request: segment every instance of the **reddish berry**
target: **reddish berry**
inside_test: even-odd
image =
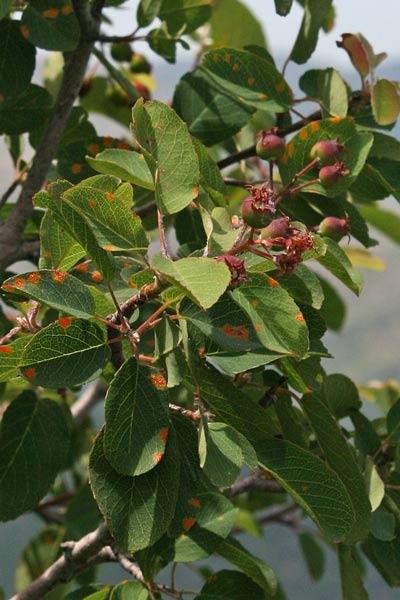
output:
[[[328,237],[337,242],[341,240],[344,236],[349,234],[350,228],[347,215],[345,218],[338,218],[333,216],[329,216],[322,220],[319,226],[319,231],[321,235]]]
[[[150,99],[150,92],[148,88],[144,85],[137,81],[132,81],[132,85],[143,98],[145,101]]]
[[[151,65],[148,61],[144,55],[138,53],[134,53],[130,60],[129,68],[132,73],[144,73],[149,74],[152,69]]]
[[[337,163],[333,165],[328,165],[321,168],[319,172],[319,180],[322,186],[327,189],[334,188],[338,184],[342,177],[348,174],[350,172],[344,168],[344,163]]]
[[[291,228],[289,216],[276,219],[272,220],[268,226],[261,231],[261,237],[264,239],[273,239],[281,237],[285,238],[289,236],[291,232]]]
[[[274,133],[272,133],[272,130],[268,132],[263,132],[262,138],[257,142],[256,148],[256,152],[259,157],[265,160],[277,160],[282,157],[285,151],[285,143],[283,139]]]
[[[269,222],[271,218],[270,210],[260,207],[260,209],[256,208],[255,202],[253,197],[247,197],[243,202],[241,209],[241,214],[243,219],[245,223],[253,228],[260,229],[266,226]]]
[[[333,140],[323,140],[316,143],[311,149],[310,156],[312,160],[318,159],[321,165],[325,166],[334,164],[338,161],[340,154],[346,149],[343,145],[338,143],[338,139]]]
[[[130,44],[127,42],[114,42],[111,46],[111,56],[118,62],[126,62],[130,61],[133,53]]]

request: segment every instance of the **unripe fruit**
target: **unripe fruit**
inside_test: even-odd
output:
[[[320,169],[319,174],[319,180],[321,184],[324,188],[329,189],[334,188],[339,182],[342,177],[348,174],[348,170],[345,170],[342,163],[338,164],[325,166]]]
[[[290,221],[289,217],[283,217],[276,219],[272,220],[268,226],[261,230],[261,235],[262,239],[273,239],[281,237],[285,238],[289,236],[291,229]]]
[[[256,147],[256,152],[259,157],[265,160],[277,160],[282,157],[285,151],[285,143],[283,139],[273,133],[267,132],[263,132],[262,138],[257,142]]]
[[[120,85],[114,85],[106,90],[106,98],[112,102],[116,107],[130,107],[133,103],[126,92]]]
[[[144,55],[138,53],[134,53],[130,60],[129,68],[132,73],[144,73],[148,74],[151,72],[152,68],[151,64],[149,63]]]
[[[111,54],[112,58],[118,62],[126,62],[130,61],[133,53],[130,44],[127,42],[114,42],[111,46]]]
[[[320,164],[324,166],[328,165],[332,165],[337,162],[340,155],[344,150],[344,146],[338,143],[338,139],[334,140],[322,140],[316,143],[311,149],[310,156],[312,160],[317,159],[319,160]]]
[[[254,197],[247,197],[243,202],[241,208],[241,214],[244,222],[251,227],[256,229],[260,229],[266,226],[271,219],[271,215],[270,211],[261,209],[256,209],[254,205]]]
[[[350,230],[350,227],[348,222],[348,218],[338,218],[333,216],[329,216],[322,220],[319,226],[319,231],[321,235],[328,237],[333,240],[337,242],[341,240],[344,236],[349,234]]]

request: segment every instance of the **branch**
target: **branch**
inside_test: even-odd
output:
[[[254,490],[272,493],[285,493],[284,488],[276,481],[272,479],[265,479],[261,477],[259,472],[256,472],[239,480],[229,488],[225,490],[224,494],[230,498],[243,493]]]
[[[241,160],[255,156],[257,156],[256,151],[256,144],[243,150],[228,156],[221,160],[216,163],[220,169],[240,161]],[[302,119],[283,129],[278,130],[277,134],[281,137],[284,137],[289,134],[297,131],[303,127],[307,123],[313,121],[322,119],[322,115],[320,110],[311,113],[306,119]]]
[[[52,115],[48,122],[19,196],[7,221],[0,226],[0,273],[6,269],[11,263],[18,259],[22,235],[27,221],[33,210],[32,197],[43,185],[69,118],[74,102],[78,96],[93,47],[94,42],[89,40],[87,36],[92,37],[99,32],[100,22],[100,15],[102,3],[97,2],[90,13],[88,2],[74,0],[73,4],[81,26],[81,40],[77,48],[70,54],[65,66],[60,89],[55,102]]]
[[[71,413],[75,421],[78,422],[84,419],[91,409],[100,399],[104,398],[107,388],[105,384],[101,380],[97,380],[85,389],[74,404],[71,407]]]
[[[50,591],[59,584],[69,582],[78,574],[90,567],[101,562],[105,562],[109,553],[103,551],[104,547],[110,544],[112,540],[111,535],[103,522],[96,530],[88,534],[76,542],[68,542],[61,545],[65,553],[58,559],[45,571],[22,591],[11,598],[10,600],[35,600],[43,597]]]

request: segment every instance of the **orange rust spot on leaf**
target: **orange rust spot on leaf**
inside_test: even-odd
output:
[[[259,100],[262,101],[267,99],[267,95],[263,94],[260,94],[259,96]]]
[[[260,331],[262,329],[260,324],[258,323],[256,323],[255,326],[256,331]]]
[[[77,270],[81,272],[87,272],[89,265],[89,263],[88,262],[84,262],[79,264],[74,268]]]
[[[99,147],[96,143],[91,143],[87,148],[87,150],[91,153],[96,154],[100,152],[100,148]]]
[[[70,317],[60,317],[62,318],[58,319],[58,322],[61,328],[66,329],[70,326],[72,321]]]
[[[57,18],[59,12],[57,8],[51,8],[46,10],[42,12],[43,17],[50,19],[54,19]]]
[[[153,339],[148,339],[150,340],[146,340],[145,344],[150,347],[154,347],[155,345],[155,340]]]
[[[52,255],[50,251],[46,251],[44,254],[44,255],[46,259],[50,259]]]
[[[305,321],[304,317],[302,313],[298,313],[295,317],[295,321],[296,320],[299,322],[303,322]]]
[[[1,93],[0,95],[0,102],[1,104],[4,100],[4,97]]]
[[[288,157],[286,153],[284,153],[279,161],[282,164],[286,164],[288,161]]]
[[[276,85],[276,89],[279,93],[280,92],[284,91],[285,87],[285,83],[286,82],[282,81],[280,83]]]
[[[115,248],[111,245],[107,245],[103,247],[104,250],[109,251],[113,251],[114,249]]]
[[[28,281],[32,284],[37,284],[40,280],[41,279],[41,275],[37,272],[33,272],[28,275]]]
[[[219,58],[219,55],[215,53],[213,56],[213,58],[214,62],[218,62]]]
[[[113,193],[109,192],[107,192],[106,195],[108,200],[110,201],[114,200],[115,197]]]
[[[1,346],[0,344],[0,353],[11,354],[13,350],[12,349],[10,346]]]
[[[14,286],[10,284],[4,284],[6,285],[1,286],[5,289],[11,292],[14,291]]]
[[[294,145],[291,143],[289,143],[287,147],[287,150],[289,157],[292,157],[294,153]]]
[[[15,281],[15,287],[19,288],[19,289],[24,287],[25,283],[24,279],[21,277],[17,277]]]
[[[76,174],[80,173],[82,169],[82,165],[78,163],[74,163],[71,167],[71,171],[75,174]]]
[[[319,128],[319,124],[318,121],[312,121],[311,124],[311,128],[312,132],[316,132]]]
[[[149,376],[154,386],[158,389],[165,389],[167,385],[167,383],[163,375],[157,374],[159,375],[153,374]]]
[[[160,430],[159,435],[161,440],[164,445],[166,444],[169,432],[169,431],[168,427],[165,427]]]
[[[341,121],[342,119],[342,117],[336,116],[334,117],[332,117],[331,120],[332,123],[337,123]]]
[[[92,199],[88,201],[90,202],[89,203],[90,207],[94,208],[96,205],[96,201]]]
[[[308,486],[306,485],[302,485],[302,489],[303,491],[307,491],[308,490]]]
[[[132,288],[136,288],[138,287],[136,283],[134,282],[128,282],[128,286]]]
[[[201,506],[201,501],[196,498],[190,498],[188,501],[188,503],[197,508],[200,508]]]
[[[238,71],[239,69],[239,65],[236,63],[234,63],[232,67],[233,71]]]
[[[70,5],[64,5],[61,10],[62,14],[66,16],[71,13],[73,9],[72,8]]]
[[[29,30],[28,29],[25,25],[22,25],[20,28],[21,33],[24,38],[29,38],[30,34]]]
[[[251,86],[254,84],[255,80],[253,77],[249,77],[247,80],[248,85]]]
[[[305,140],[307,138],[308,134],[307,130],[308,129],[304,128],[300,130],[299,135],[302,140]]]
[[[192,191],[193,195],[196,197],[197,197],[199,193],[199,189],[198,187],[194,187]]]
[[[222,330],[226,335],[239,339],[248,339],[249,335],[249,332],[247,328],[243,326],[236,326],[228,324],[227,324],[220,328],[221,332]]]
[[[205,347],[203,346],[199,348],[198,353],[200,357],[204,355],[205,351]]]
[[[252,306],[256,307],[258,305],[259,301],[256,299],[255,299],[251,302]]]
[[[59,283],[63,283],[64,281],[67,277],[67,272],[60,270],[53,270],[52,273],[52,278],[54,282]]]
[[[113,138],[110,136],[105,136],[104,138],[103,136],[103,141],[104,147],[108,147],[112,145],[113,141]]]
[[[103,282],[103,277],[101,273],[99,271],[95,270],[91,275],[91,279],[97,283],[100,283],[102,280]]]
[[[25,370],[23,374],[28,379],[32,379],[36,376],[36,372],[35,369],[30,367]]]
[[[52,534],[47,534],[43,539],[44,544],[48,545],[52,544],[55,540],[54,536],[50,535]]]
[[[229,63],[231,59],[231,55],[228,53],[226,54],[225,55],[225,61]]]
[[[268,281],[269,285],[274,286],[278,286],[280,285],[278,281],[271,277],[268,277]]]
[[[192,518],[184,518],[182,522],[184,530],[187,531],[196,523],[196,519]]]
[[[219,522],[220,521],[224,521],[225,518],[224,515],[222,515],[218,517]]]
[[[163,453],[159,452],[155,452],[157,453],[154,453],[153,458],[154,461],[157,465],[160,462],[163,456]]]

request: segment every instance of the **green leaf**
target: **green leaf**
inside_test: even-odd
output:
[[[70,387],[84,383],[100,371],[109,359],[110,355],[110,348],[106,345],[103,332],[97,324],[88,321],[66,317],[62,317],[59,321],[52,323],[34,335],[24,350],[19,366],[20,374],[33,384],[53,388]]]
[[[47,50],[70,51],[75,49],[78,44],[80,37],[80,27],[72,6],[64,0],[37,0],[33,3],[29,4],[23,12],[21,23],[21,30],[26,32],[26,36],[34,45]]]
[[[205,463],[203,468],[206,474],[212,483],[218,487],[227,487],[233,484],[236,480],[240,473],[242,462],[242,453],[238,436],[233,428],[223,423],[209,423],[206,436],[207,442],[207,451]]]
[[[345,303],[334,287],[323,278],[319,276],[319,278],[324,294],[324,300],[320,310],[320,314],[324,320],[328,328],[329,328],[336,332],[340,331],[344,323],[346,315],[346,305]]]
[[[89,584],[74,590],[66,595],[62,600],[109,600],[112,589],[109,585],[95,584]]]
[[[299,308],[294,302],[290,296],[277,281],[263,274],[252,274],[251,280],[245,283],[232,292],[232,298],[243,309],[254,324],[258,336],[263,345],[269,350],[280,353],[288,354],[300,357],[308,351],[308,333],[304,318]]]
[[[317,309],[321,308],[324,298],[323,290],[320,282],[317,276],[307,266],[301,263],[296,266],[295,272],[283,275],[278,279],[283,288],[287,290],[296,302],[309,305]]]
[[[359,207],[359,210],[362,215],[371,225],[390,239],[400,245],[400,217],[396,214],[394,212],[383,209],[375,205],[366,205]]]
[[[337,46],[344,49],[348,54],[353,65],[363,79],[368,76],[371,66],[369,60],[368,54],[364,45],[362,36],[360,34],[344,33],[341,41],[337,42]]]
[[[371,93],[371,100],[374,117],[376,121],[379,125],[387,125],[395,122],[396,121],[400,111],[400,98],[397,88],[394,83],[386,79],[379,79],[372,88]]]
[[[363,583],[359,567],[354,557],[354,551],[351,547],[340,544],[338,547],[338,553],[340,572],[342,596],[343,600],[368,600],[369,597]]]
[[[96,529],[100,522],[101,516],[95,502],[89,485],[86,483],[82,488],[75,493],[68,505],[65,515],[65,521],[66,529],[65,538],[71,540],[78,540],[85,535]]]
[[[207,557],[215,551],[223,539],[226,538],[234,525],[236,516],[238,511],[226,497],[221,494],[213,493],[203,493],[196,496],[199,506],[196,519],[189,519],[185,524],[185,532],[175,541],[175,549],[174,562],[190,562]]]
[[[18,367],[23,350],[31,338],[31,336],[25,336],[17,339],[6,345],[0,345],[0,382],[6,382],[19,375]]]
[[[301,89],[311,98],[315,98],[320,104],[324,112],[323,116],[329,116],[346,117],[348,108],[348,95],[346,85],[338,71],[332,68],[325,69],[313,69],[304,73],[299,82]]]
[[[310,452],[301,448],[290,442],[276,439],[269,439],[256,445],[256,450],[261,466],[270,471],[294,499],[316,523],[323,533],[329,540],[337,542],[345,539],[354,524],[354,511],[346,489],[336,473],[316,456]]]
[[[327,246],[326,252],[324,256],[317,259],[320,264],[321,264],[336,277],[347,287],[357,295],[361,292],[362,284],[362,277],[360,273],[353,268],[351,263],[344,252],[339,245],[329,238],[325,238],[325,242]]]
[[[275,4],[275,9],[278,15],[282,16],[286,16],[290,11],[292,7],[293,1],[294,0],[274,0]]]
[[[381,478],[372,460],[368,459],[366,462],[365,477],[365,483],[372,511],[373,512],[379,507],[382,501],[385,494],[385,490],[384,483]]]
[[[362,544],[362,549],[363,551],[384,579],[391,587],[400,586],[400,540],[398,536],[390,542],[379,540],[370,535],[367,540],[367,541]],[[350,600],[350,595],[348,599]]]
[[[377,539],[383,541],[392,541],[396,536],[396,520],[395,516],[391,513],[387,512],[381,505],[372,514],[370,531],[373,536]]]
[[[105,409],[105,415],[106,425],[104,435],[104,449],[106,457],[112,467],[119,473],[132,476],[140,475],[154,468],[162,458],[165,450],[169,429],[168,399],[165,389],[166,383],[164,378],[145,367],[138,365],[136,358],[131,356],[124,364],[116,374],[110,385],[107,395]]]
[[[223,179],[219,168],[205,146],[197,139],[193,137],[193,141],[199,162],[200,170],[200,181],[202,186],[209,194],[214,203],[220,205],[224,205],[228,197],[227,193],[227,189]]]
[[[206,582],[202,588],[199,595],[195,596],[195,600],[243,600],[243,598],[250,598],[253,600],[263,600],[265,597],[263,590],[258,586],[246,575],[237,571],[225,570],[221,570],[211,576]]]
[[[12,4],[12,0],[0,0],[0,19],[2,19],[6,16],[7,16],[10,10]]]
[[[0,458],[0,521],[13,519],[28,510],[33,509],[48,490],[59,470],[65,465],[70,441],[70,428],[65,407],[45,398],[38,399],[33,391],[26,390],[11,403],[4,414],[0,428],[0,443],[2,450]]]
[[[91,187],[86,187],[83,183],[64,192],[63,197],[64,201],[88,223],[95,236],[98,243],[104,250],[126,250],[142,252],[147,251],[148,243],[147,238],[139,217],[121,200],[114,193],[102,191]]]
[[[90,458],[90,476],[91,486],[97,503],[113,536],[121,549],[135,552],[156,542],[166,531],[173,517],[177,499],[180,462],[174,433],[171,429],[165,454],[157,467],[148,472],[136,477],[131,477],[118,474],[111,466],[104,455],[104,433],[100,432],[96,439]]]
[[[90,166],[96,171],[100,173],[113,175],[120,178],[124,181],[126,181],[147,189],[154,190],[154,184],[152,176],[142,154],[134,151],[119,149],[107,149],[93,157],[87,156],[86,159]]]
[[[277,582],[275,574],[268,565],[253,555],[241,544],[234,537],[228,537],[217,547],[217,553],[225,559],[236,566],[259,586],[271,595],[275,594],[277,587]]]
[[[177,4],[175,0],[163,0],[161,7],[158,13],[159,17],[166,22],[168,30],[171,35],[181,34],[183,33],[187,34],[192,32],[209,19],[211,12],[210,0],[182,0]]]
[[[30,84],[17,98],[11,97],[0,102],[0,134],[18,135],[30,131],[39,127],[44,123],[50,114],[52,99],[51,95],[43,88],[34,84]]]
[[[150,596],[148,590],[144,584],[138,581],[125,581],[115,586],[112,590],[109,600],[150,600]]]
[[[265,37],[261,25],[257,19],[247,6],[237,0],[225,0],[222,2],[217,2],[213,7],[212,17],[209,21],[211,28],[211,35],[215,47],[222,46],[236,48],[243,48],[249,44],[253,44],[262,47],[266,46]]]
[[[313,581],[319,581],[324,573],[325,567],[325,555],[320,545],[317,541],[315,536],[309,533],[305,532],[298,535],[299,543],[304,556],[309,574]]]
[[[353,451],[346,441],[338,425],[321,396],[315,393],[303,397],[301,404],[302,410],[306,415],[329,465],[337,474],[345,486],[353,506],[355,518],[353,526],[346,536],[346,542],[351,543],[363,539],[368,535],[371,509],[365,490],[362,476]]]
[[[56,309],[71,315],[85,319],[94,315],[95,304],[92,296],[87,286],[73,276],[61,270],[43,270],[34,271],[9,278],[2,284],[2,288],[8,291],[14,291],[27,297],[46,304]]]
[[[350,417],[355,429],[355,444],[357,449],[364,455],[368,455],[373,456],[381,444],[380,438],[376,432],[370,420],[359,411],[354,410],[350,412]]]
[[[201,69],[197,69],[192,72],[185,74],[175,88],[173,100],[173,107],[181,118],[188,124],[189,132],[204,144],[210,146],[227,139],[239,131],[249,121],[254,109],[236,98],[227,94],[217,86],[209,75]]]
[[[159,13],[162,4],[162,0],[140,0],[137,10],[137,20],[138,24],[141,28],[145,27],[151,23]]]
[[[68,271],[85,255],[85,251],[82,247],[59,223],[52,212],[49,209],[44,215],[41,222],[40,231],[40,238],[41,242],[39,264],[39,269],[53,268]]]
[[[35,61],[36,49],[30,42],[25,39],[21,33],[18,21],[3,19],[0,23],[0,38],[2,41],[0,48],[0,106],[4,99],[15,98],[22,94],[28,86],[31,80],[35,66]]]
[[[323,394],[328,404],[330,409],[336,418],[339,419],[349,415],[352,410],[358,410],[362,404],[360,400],[358,390],[354,383],[346,376],[342,374],[330,374],[324,379],[323,386]]]
[[[211,76],[215,83],[223,93],[235,98],[241,98],[244,104],[257,108],[281,112],[290,107],[292,103],[292,91],[272,62],[250,52],[227,47],[213,50],[206,54],[201,65],[201,69]]]
[[[133,109],[133,129],[148,166],[152,174],[155,186],[155,195],[158,208],[162,213],[172,214],[178,212],[190,204],[198,195],[200,178],[198,158],[186,124],[180,119],[173,109],[158,101],[152,101],[144,103],[140,98],[136,103]]]
[[[219,353],[210,352],[205,354],[212,363],[227,373],[232,374],[242,373],[271,363],[276,361],[282,357],[282,354],[275,353],[262,349],[252,351],[247,351],[243,354],[230,352],[217,352]]]
[[[304,14],[300,29],[293,48],[290,55],[290,59],[298,64],[302,64],[306,62],[313,53],[315,49],[318,39],[319,31],[323,24],[325,15],[331,7],[332,0],[305,0]]]
[[[387,415],[387,430],[388,434],[386,439],[386,443],[395,444],[400,441],[400,400],[398,400],[390,409]]]
[[[364,131],[360,133],[352,119],[348,118],[334,117],[318,121],[313,121],[301,129],[287,144],[285,153],[278,163],[282,180],[285,185],[289,183],[294,175],[310,162],[310,152],[314,144],[321,140],[339,138],[340,143],[345,145],[347,150],[345,158],[346,167],[350,174],[342,178],[334,188],[327,190],[318,183],[313,184],[306,188],[305,192],[313,194],[312,198],[314,202],[316,193],[325,196],[338,196],[348,189],[361,173],[373,142],[373,137],[371,133]],[[298,180],[299,184],[315,179],[317,175],[316,169],[312,169]]]
[[[180,287],[190,298],[204,309],[208,309],[215,304],[228,287],[231,277],[229,269],[224,263],[208,258],[200,258],[190,257],[175,261],[172,261],[156,254],[152,258],[152,266],[171,283]]]

